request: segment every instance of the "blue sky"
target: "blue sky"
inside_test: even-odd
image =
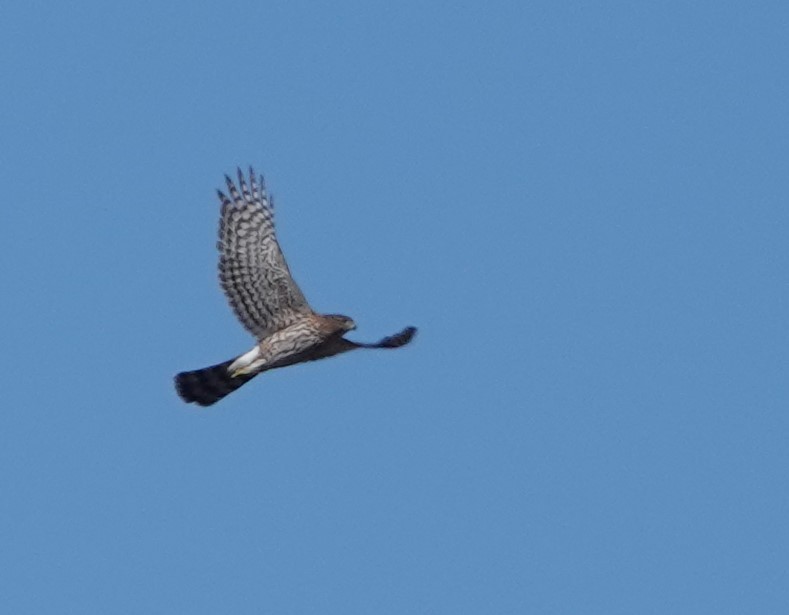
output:
[[[786,613],[789,606],[788,451],[789,156],[789,12],[784,3],[385,2],[189,2],[85,3],[10,2],[0,8],[0,176],[3,188],[2,411],[0,415],[0,610],[10,613],[549,613],[553,614]],[[280,238],[292,270],[315,310],[350,314],[360,325],[354,339],[374,340],[412,323],[421,329],[414,344],[400,351],[358,353],[263,375],[215,407],[203,410],[182,404],[172,390],[172,374],[225,360],[249,349],[252,341],[232,316],[217,285],[215,242],[222,175],[248,163],[263,171],[277,200]]]

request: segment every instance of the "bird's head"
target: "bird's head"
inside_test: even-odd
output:
[[[326,317],[336,322],[341,329],[345,331],[350,331],[356,329],[356,324],[352,318],[343,315],[333,314],[328,316]]]

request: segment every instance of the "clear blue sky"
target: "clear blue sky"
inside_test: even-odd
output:
[[[789,10],[785,3],[667,2],[147,2],[85,3],[6,2],[0,10],[0,169],[3,237],[0,450],[0,609],[3,613],[540,614],[789,613],[789,249]],[[223,174],[250,163],[265,173],[277,200],[280,238],[296,278],[316,310],[350,314],[360,325],[354,339],[373,340],[411,324],[421,327],[416,343],[400,351],[359,353],[266,374],[209,410],[182,404],[172,390],[172,374],[231,358],[253,343],[227,307],[216,280],[217,199]]]

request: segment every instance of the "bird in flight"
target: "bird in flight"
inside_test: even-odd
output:
[[[220,283],[233,311],[245,328],[256,337],[257,343],[250,351],[235,358],[206,368],[178,373],[175,377],[176,392],[186,402],[206,406],[214,404],[264,371],[329,357],[360,348],[396,348],[409,344],[417,331],[415,327],[408,327],[375,343],[359,343],[347,339],[343,336],[357,326],[351,317],[335,314],[322,315],[313,311],[291,275],[275,235],[273,202],[266,191],[263,177],[256,178],[254,171],[249,168],[249,186],[243,173],[238,169],[238,186],[226,175],[228,195],[218,190],[221,207],[218,247]]]

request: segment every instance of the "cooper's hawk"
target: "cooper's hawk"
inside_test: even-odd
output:
[[[353,342],[343,337],[345,333],[357,327],[352,319],[342,315],[319,315],[312,310],[291,275],[276,238],[273,215],[273,200],[267,195],[262,175],[258,180],[250,167],[248,187],[242,171],[238,169],[238,187],[226,176],[228,195],[217,191],[222,205],[218,242],[220,283],[234,312],[245,328],[257,338],[258,342],[252,350],[234,359],[206,368],[177,374],[175,378],[176,391],[183,400],[205,406],[212,405],[262,372],[302,362],[321,359],[359,348],[397,348],[409,343],[416,333],[416,327],[407,327],[398,333],[371,344]]]

